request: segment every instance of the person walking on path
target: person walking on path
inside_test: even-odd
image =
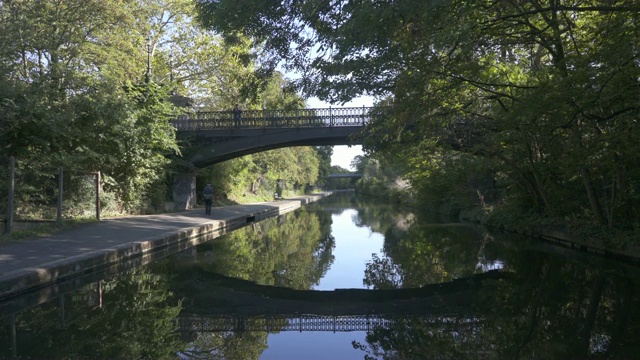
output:
[[[206,215],[211,215],[212,202],[212,198],[213,192],[211,184],[207,184],[203,190],[203,196],[205,204],[205,211]]]

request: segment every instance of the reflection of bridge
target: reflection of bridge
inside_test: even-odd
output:
[[[333,319],[336,330],[347,324],[364,324],[363,319],[371,319],[378,318],[377,314],[385,314],[384,318],[411,317],[434,319],[450,318],[460,315],[467,317],[481,316],[478,306],[481,302],[483,292],[492,290],[495,280],[508,278],[509,274],[499,271],[492,271],[438,284],[426,284],[418,288],[388,289],[373,290],[363,289],[337,289],[332,291],[310,290],[297,290],[275,286],[262,285],[249,281],[223,276],[194,266],[183,270],[173,290],[178,295],[189,299],[183,309],[185,320],[181,320],[182,327],[186,328],[190,326],[206,329],[237,327],[249,329],[248,321],[255,321],[258,328],[263,329],[267,326],[271,329],[276,325],[286,328],[290,322],[281,319],[300,319],[311,328],[318,326],[317,319]],[[311,317],[300,317],[300,314],[315,314]]]
[[[461,328],[455,326],[460,320],[467,326],[477,325],[483,321],[483,316],[477,316],[472,313],[458,313],[449,315],[439,314],[435,315],[415,314],[381,314],[359,315],[336,315],[294,314],[275,314],[251,316],[241,315],[182,315],[177,318],[178,329],[182,332],[235,332],[252,331],[271,332],[294,331],[326,331],[337,332],[364,331],[368,332],[378,329],[388,329],[409,322],[418,321],[423,324],[437,325],[439,329],[444,330],[448,325],[460,332]]]
[[[187,138],[189,143],[190,162],[195,166],[200,168],[237,157],[276,148],[295,146],[344,145],[358,144],[362,141],[357,136],[371,118],[370,112],[372,108],[353,108],[305,109],[285,111],[279,110],[249,111],[236,112],[230,111],[208,112],[199,112],[183,116],[171,122],[182,136]]]
[[[264,332],[301,331],[330,331],[334,332],[371,331],[378,328],[387,329],[399,321],[411,319],[419,319],[423,321],[443,323],[448,318],[443,316],[423,316],[409,315],[405,316],[377,314],[373,315],[360,315],[338,316],[314,315],[278,314],[279,315],[246,316],[222,315],[217,316],[183,315],[178,318],[178,329],[183,332],[191,331],[198,332],[228,332],[257,331]]]

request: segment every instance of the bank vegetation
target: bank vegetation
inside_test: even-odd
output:
[[[247,37],[239,37],[234,44],[229,44],[213,31],[203,29],[196,21],[196,3],[190,0],[71,0],[67,1],[0,1],[0,217],[6,218],[10,161],[15,158],[15,197],[16,219],[55,219],[60,168],[64,168],[64,219],[95,218],[95,176],[100,171],[102,212],[104,216],[166,211],[166,202],[172,201],[172,178],[185,170],[185,141],[170,124],[170,120],[188,111],[232,109],[236,103],[244,110],[302,108],[306,103],[279,71],[262,72],[261,58]],[[280,149],[230,161],[198,172],[198,193],[207,181],[216,185],[217,199],[222,203],[273,199],[280,178],[283,192],[303,191],[306,184],[316,184],[319,175],[328,173],[331,148]]]
[[[361,94],[376,96],[380,110],[365,138],[365,151],[383,167],[390,167],[409,183],[418,203],[459,212],[474,206],[493,224],[513,227],[545,224],[610,240],[610,246],[640,242],[639,146],[640,80],[640,4],[635,0],[602,1],[598,0],[450,1],[401,1],[387,2],[306,0],[297,2],[275,1],[249,6],[250,0],[199,1],[199,11],[205,25],[232,41],[238,33],[252,37],[277,63],[284,59],[285,65],[306,75],[295,84],[306,92],[339,104]],[[369,187],[379,186],[370,179]]]

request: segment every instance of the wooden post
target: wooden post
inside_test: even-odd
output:
[[[57,212],[57,223],[60,224],[62,223],[63,198],[63,166],[59,167],[58,191]]]
[[[5,224],[5,234],[11,234],[12,228],[14,217],[14,207],[15,185],[15,157],[10,157],[9,182],[8,203],[6,223]]]
[[[59,298],[59,307],[60,313],[59,311],[60,319],[60,325],[59,323],[61,329],[65,329],[66,325],[65,306],[65,298],[63,293]]]
[[[101,213],[100,204],[100,196],[101,188],[100,184],[101,182],[100,175],[100,171],[96,172],[96,202],[95,200],[96,206],[96,217],[97,221],[100,221],[100,211]]]
[[[13,359],[17,359],[17,340],[16,321],[16,317],[15,313],[11,313],[9,317],[10,325],[11,349],[12,357]]]
[[[103,306],[103,283],[101,279],[98,283],[98,288],[99,308],[102,308]],[[195,247],[194,248],[195,250]]]

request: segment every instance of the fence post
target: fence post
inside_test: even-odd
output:
[[[59,167],[58,191],[57,212],[57,223],[60,224],[62,223],[63,198],[63,166]]]
[[[96,207],[96,217],[97,221],[100,221],[100,192],[101,188],[100,183],[100,171],[96,172],[96,199],[95,203]]]
[[[17,330],[16,321],[16,315],[15,313],[11,313],[9,317],[10,326],[10,330],[11,336],[10,334],[11,342],[11,349],[12,357],[13,359],[17,359],[17,333],[16,328]]]
[[[5,234],[10,234],[12,230],[13,221],[14,215],[14,207],[15,185],[15,157],[11,156],[9,160],[10,160],[9,183],[8,202],[7,215],[5,226]]]

